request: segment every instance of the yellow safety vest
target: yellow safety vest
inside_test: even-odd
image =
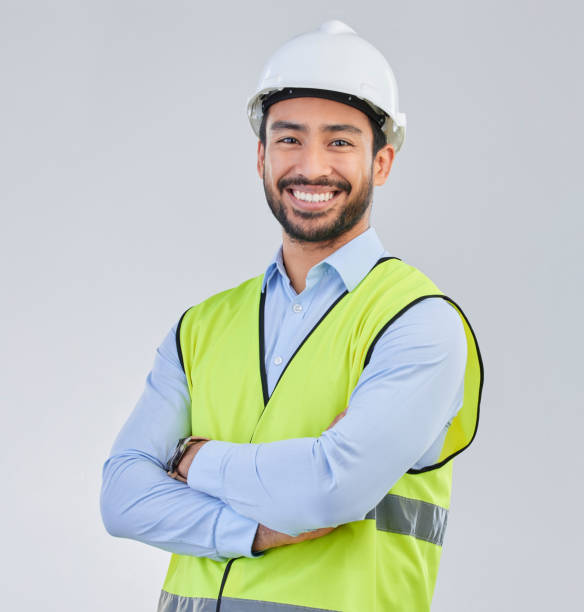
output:
[[[390,324],[414,304],[429,297],[442,297],[456,308],[463,323],[468,344],[463,405],[449,429],[437,464],[405,473],[365,519],[339,526],[326,537],[272,549],[257,558],[241,557],[224,562],[184,555],[173,555],[159,602],[159,612],[252,612],[342,611],[347,612],[399,611],[418,612],[430,609],[447,519],[451,490],[452,458],[470,444],[476,432],[483,373],[479,349],[469,323],[458,306],[440,292],[425,275],[396,258],[382,258],[356,288],[340,297],[298,348],[268,398],[264,361],[262,276],[251,279],[237,287],[217,294],[188,310],[182,318],[177,338],[192,400],[192,432],[206,438],[241,443],[261,443],[301,437],[318,437],[346,406],[377,341]]]

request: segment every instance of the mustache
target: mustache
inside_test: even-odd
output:
[[[311,181],[301,175],[294,177],[284,177],[277,182],[277,186],[281,193],[285,189],[291,186],[300,186],[304,185],[319,186],[332,187],[345,192],[348,194],[351,192],[351,185],[347,181],[339,180],[332,180],[325,178],[316,179]]]

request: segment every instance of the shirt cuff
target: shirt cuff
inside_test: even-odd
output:
[[[235,447],[241,447],[246,445],[214,440],[210,440],[201,446],[194,458],[189,468],[187,476],[187,482],[190,488],[197,490],[218,498],[225,502],[226,492],[224,489],[224,478],[223,469]]]
[[[258,526],[257,522],[242,516],[237,513],[228,506],[225,506],[218,517],[215,529],[215,547],[219,555],[225,558],[244,557],[255,557],[260,555],[252,552],[252,547],[256,534]]]
[[[223,488],[223,479],[221,467],[227,455],[236,448],[243,445],[227,442],[210,440],[199,449],[192,462],[187,475],[187,482],[190,488],[200,491],[217,498],[225,502]],[[215,530],[215,545],[219,554],[227,559],[240,556],[253,557],[263,556],[264,552],[252,552],[252,547],[259,523],[236,512],[227,504],[219,516]]]

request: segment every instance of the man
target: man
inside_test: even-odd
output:
[[[430,606],[446,523],[450,494],[452,457],[470,445],[476,430],[483,371],[474,335],[461,310],[422,273],[386,253],[369,223],[374,186],[384,184],[404,136],[405,116],[397,110],[397,89],[391,70],[380,53],[341,22],[328,22],[315,31],[289,41],[271,58],[247,110],[258,137],[258,168],[270,209],[282,226],[282,245],[265,273],[188,309],[160,347],[143,396],[118,437],[103,470],[102,514],[109,533],[132,538],[173,552],[158,611],[262,611],[335,610],[358,612],[377,610],[427,610]]]

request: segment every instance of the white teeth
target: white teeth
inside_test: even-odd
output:
[[[319,193],[315,193],[305,192],[294,190],[293,194],[297,199],[302,200],[309,202],[317,202],[328,201],[334,197],[334,192]]]

